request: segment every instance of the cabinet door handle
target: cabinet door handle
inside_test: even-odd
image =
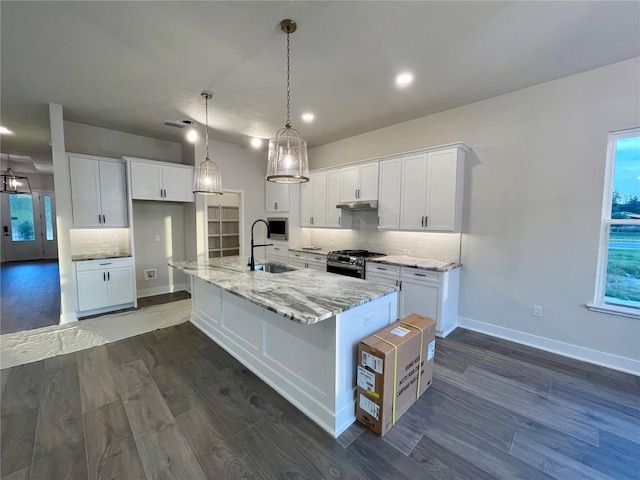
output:
[[[310,224],[313,225],[313,217],[310,217]]]
[[[106,272],[103,272],[103,281],[106,281]]]
[[[278,203],[276,201],[274,204],[274,209],[276,210],[279,208],[277,207]]]
[[[102,218],[102,223],[106,225],[106,217],[103,213]]]
[[[425,216],[425,225],[423,226],[427,227],[428,225],[428,216]]]
[[[107,272],[107,280],[110,281],[110,272]]]
[[[400,281],[399,283],[400,291],[404,290],[403,289],[403,281]]]
[[[160,192],[160,197],[163,198],[163,190],[161,187]]]
[[[388,269],[381,267],[377,267],[378,270],[382,270],[386,271]]]
[[[399,280],[396,280],[395,283],[396,286],[399,286]]]
[[[422,216],[421,219],[421,226],[425,227],[424,226],[424,216]]]
[[[416,273],[414,273],[415,276],[426,277],[426,274]]]
[[[339,215],[338,220],[338,224],[340,227],[341,223],[341,218]]]
[[[102,223],[101,219],[101,215],[99,213],[98,215],[98,219],[99,223]]]
[[[100,266],[111,265],[112,262],[109,262],[105,263],[101,263],[99,264]]]
[[[380,216],[377,217],[377,223],[379,227],[380,224]]]

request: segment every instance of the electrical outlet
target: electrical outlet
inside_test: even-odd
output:
[[[157,278],[157,273],[156,269],[145,269],[144,272],[144,279],[147,280],[153,280]]]
[[[156,234],[155,237],[155,241],[158,242],[160,241],[160,235]]]
[[[411,250],[407,249],[404,249],[403,252],[404,255],[411,255]]]
[[[532,315],[538,317],[542,317],[543,313],[543,307],[539,305],[533,305],[533,310]]]

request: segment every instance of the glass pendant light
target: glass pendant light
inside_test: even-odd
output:
[[[10,166],[10,155],[7,153],[7,161],[8,163],[6,171],[0,176],[2,184],[0,192],[10,194],[32,194],[32,192],[28,178],[25,176],[21,176],[15,175]]]
[[[209,91],[202,91],[201,96],[205,101],[205,130],[206,158],[195,170],[194,174],[193,193],[197,194],[212,195],[222,195],[221,177],[216,163],[211,161],[209,157],[208,117],[208,102],[214,95]]]
[[[290,34],[295,32],[297,28],[296,22],[286,18],[280,24],[281,30],[287,34],[287,120],[284,128],[278,130],[275,137],[269,141],[268,163],[266,179],[270,182],[291,184],[296,183],[305,183],[309,181],[309,169],[306,140],[302,139],[298,130],[292,128],[290,121]]]

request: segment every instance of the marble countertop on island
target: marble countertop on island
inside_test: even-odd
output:
[[[379,263],[384,264],[416,268],[426,270],[444,272],[460,267],[461,265],[456,263],[439,261],[432,259],[427,259],[415,257],[411,257],[406,255],[391,255],[389,256],[367,259],[367,262]]]
[[[110,259],[132,257],[131,253],[125,252],[120,253],[94,253],[80,254],[72,255],[72,261],[102,260],[106,259]]]
[[[237,256],[205,261],[192,261],[170,262],[169,266],[176,268],[189,275],[193,275],[248,301],[299,323],[310,325],[332,317],[340,313],[398,290],[394,287],[381,285],[350,277],[307,269],[300,269],[283,273],[268,273],[261,270],[250,272],[245,259]]]

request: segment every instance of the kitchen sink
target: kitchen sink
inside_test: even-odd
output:
[[[290,267],[282,264],[276,263],[265,263],[261,264],[255,265],[255,270],[262,270],[268,273],[281,273],[293,271],[297,270],[297,268]]]

